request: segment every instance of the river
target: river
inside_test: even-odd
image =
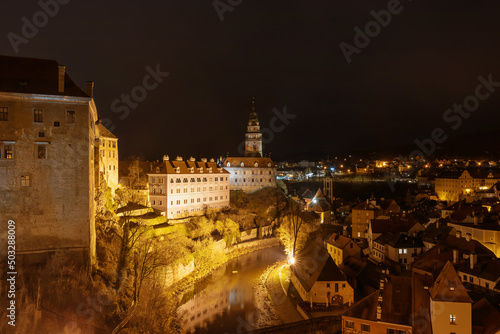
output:
[[[186,293],[183,298],[183,304],[178,308],[178,313],[182,318],[183,327],[186,333],[199,334],[211,334],[236,333],[238,329],[248,330],[255,327],[259,316],[258,307],[255,295],[255,289],[259,284],[259,278],[268,267],[278,261],[283,261],[286,257],[281,246],[276,246],[247,254],[231,260],[224,265],[213,271],[211,275],[197,283],[192,290]]]

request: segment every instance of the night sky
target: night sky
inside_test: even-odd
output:
[[[366,24],[374,19],[370,11],[386,10],[390,1],[375,1],[219,0],[232,8],[224,13],[222,22],[211,0],[146,1],[72,0],[60,7],[58,12],[25,44],[20,44],[17,55],[9,40],[8,33],[22,35],[23,16],[33,23],[33,17],[41,8],[37,1],[9,0],[1,3],[0,48],[3,55],[53,59],[66,66],[70,76],[84,89],[86,80],[95,81],[95,100],[101,117],[119,138],[121,158],[140,153],[150,159],[160,159],[163,154],[202,157],[239,154],[237,148],[243,139],[252,95],[256,100],[256,108],[262,127],[269,127],[274,108],[296,115],[263,150],[276,160],[325,157],[336,153],[364,149],[375,149],[410,143],[416,138],[423,139],[436,127],[441,127],[451,136],[497,129],[500,118],[500,86],[456,131],[443,121],[443,113],[455,103],[462,103],[467,96],[473,94],[480,75],[500,82],[500,30],[498,1],[445,1],[403,0],[400,5],[400,13],[392,15],[391,20],[348,64],[339,46],[342,41],[354,45],[355,27],[364,30]],[[142,85],[148,66],[154,69],[158,63],[162,72],[169,73],[127,117],[113,111],[112,102]]]

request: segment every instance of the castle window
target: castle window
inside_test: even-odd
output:
[[[46,159],[47,154],[46,153],[46,145],[38,145],[37,150],[37,155],[38,159]]]
[[[0,107],[0,121],[8,121],[8,108],[6,107]]]
[[[13,159],[13,145],[11,144],[4,144],[3,151],[4,151],[3,158],[6,159]],[[2,153],[0,149],[0,158],[2,158],[1,153]]]
[[[37,123],[43,123],[43,118],[44,110],[40,108],[35,108],[34,111],[34,122]]]
[[[76,121],[76,114],[75,110],[66,110],[66,123],[75,123]]]
[[[112,147],[115,148],[116,148],[116,143],[114,140],[113,143]]]
[[[53,125],[55,126],[53,127],[60,127],[60,122],[58,121],[54,121]]]
[[[31,183],[30,180],[30,176],[28,175],[25,175],[21,176],[20,182],[20,186],[23,187],[30,187]]]

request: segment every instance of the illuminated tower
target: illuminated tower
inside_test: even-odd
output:
[[[247,132],[245,135],[245,157],[262,157],[262,135],[260,131],[260,127],[257,113],[255,111],[255,101],[252,97],[252,106],[248,124],[247,127]]]

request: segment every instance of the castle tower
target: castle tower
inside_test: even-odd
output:
[[[260,127],[257,113],[255,111],[255,100],[256,99],[252,98],[252,106],[250,115],[247,127],[247,132],[245,135],[245,157],[262,157],[262,135],[260,131]]]

